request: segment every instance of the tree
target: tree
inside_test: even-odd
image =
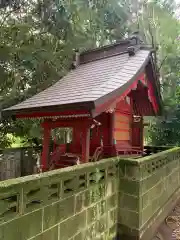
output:
[[[1,19],[0,20],[0,72],[1,76],[0,89],[1,106],[4,108],[19,102],[50,86],[62,77],[69,70],[74,52],[74,49],[79,49],[80,51],[115,41],[124,37],[127,30],[127,15],[124,9],[125,4],[124,1],[92,0],[94,1],[82,0],[53,1],[45,0],[39,0],[35,2],[31,0],[23,0],[9,5],[9,6],[4,5],[0,10]],[[1,122],[3,134],[11,133],[18,136],[25,136],[31,143],[34,135],[41,138],[41,132],[38,130],[39,122],[35,120],[31,121]]]
[[[151,125],[149,129],[150,137],[152,144],[156,145],[179,144],[179,129],[180,115],[178,114],[179,108],[177,107],[179,103],[176,96],[175,92],[179,91],[179,71],[180,65],[179,50],[179,37],[180,27],[179,22],[176,18],[175,12],[176,6],[175,1],[170,1],[166,0],[164,1],[143,1],[145,2],[134,1],[136,8],[134,6],[135,12],[135,18],[133,22],[132,20],[131,28],[135,29],[139,29],[141,35],[145,43],[153,47],[156,52],[155,56],[155,60],[158,66],[157,73],[160,77],[164,108],[163,115],[164,116],[151,120]]]

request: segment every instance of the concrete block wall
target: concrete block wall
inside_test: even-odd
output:
[[[101,162],[86,164],[70,168],[63,169],[17,179],[11,179],[0,183],[0,240],[60,240],[107,239],[111,240],[116,237],[117,229],[118,199],[118,161],[115,159],[109,159]]]
[[[179,198],[178,194],[180,193],[180,151],[179,147],[174,149],[168,150],[151,156],[134,160],[120,160],[120,181],[119,188],[120,186],[119,220],[118,218],[119,225],[118,229],[120,235],[131,237],[134,239],[142,239],[147,240],[151,238],[159,225],[171,210]]]
[[[150,240],[161,222],[168,214],[179,199],[180,193],[180,148],[174,148],[148,157],[136,159],[119,159],[113,158],[94,163],[89,163],[36,175],[0,182],[0,240],[108,240],[112,240],[116,238],[118,233],[120,239],[131,239]]]

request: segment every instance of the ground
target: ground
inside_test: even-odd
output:
[[[169,215],[164,221],[161,225],[159,229],[157,235],[151,240],[180,240],[180,200],[173,210]]]

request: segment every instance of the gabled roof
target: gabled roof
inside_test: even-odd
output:
[[[22,102],[3,111],[3,116],[21,114],[27,114],[30,112],[48,112],[65,110],[80,109],[93,110],[100,104],[102,104],[112,97],[113,93],[120,93],[126,89],[145,68],[152,59],[151,52],[149,49],[141,48],[138,46],[132,49],[128,49],[132,44],[129,40],[117,44],[111,45],[81,54],[79,60],[79,64],[75,69],[71,71],[54,85],[32,97]]]

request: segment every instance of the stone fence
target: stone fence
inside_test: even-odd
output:
[[[177,148],[153,155],[152,156],[138,159],[117,159],[113,158],[94,163],[89,163],[36,175],[15,179],[11,179],[0,183],[0,240],[50,240],[110,240],[115,239],[118,235],[120,239],[141,239],[150,240],[159,225],[176,203],[179,196],[180,180],[179,176],[180,172],[180,148]]]
[[[151,239],[152,235],[160,224],[175,205],[180,196],[180,148],[176,148],[135,160],[121,160],[119,164],[120,190],[119,204],[120,208],[119,213],[119,228],[124,235],[132,236],[132,239],[142,239],[146,240]]]
[[[116,229],[118,206],[118,160],[113,159],[109,159],[101,162],[86,164],[60,170],[56,170],[38,175],[28,176],[23,178],[6,180],[0,183],[0,237],[1,240],[24,240],[28,239],[35,240],[69,240],[67,239],[75,240],[88,239],[113,239],[116,235]]]

